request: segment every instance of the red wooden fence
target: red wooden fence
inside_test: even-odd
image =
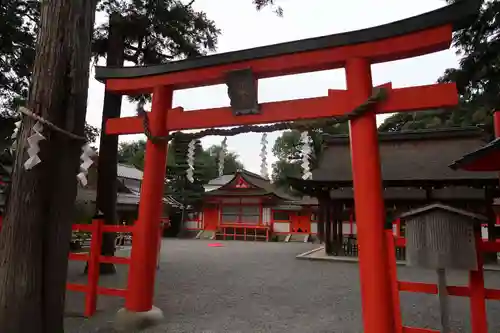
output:
[[[113,225],[104,225],[102,220],[96,219],[90,224],[77,224],[73,225],[73,230],[80,231],[91,232],[90,252],[86,253],[69,253],[69,260],[88,261],[87,284],[67,283],[67,290],[81,292],[85,293],[85,302],[84,315],[89,318],[96,312],[97,300],[98,295],[116,296],[121,297],[126,297],[127,290],[114,288],[100,287],[98,283],[99,281],[99,263],[130,264],[130,257],[105,256],[101,255],[102,234],[105,232],[126,233],[133,233],[133,226]]]
[[[467,297],[470,299],[471,319],[471,333],[488,333],[488,329],[486,309],[486,300],[500,300],[500,290],[492,289],[485,289],[484,282],[483,254],[490,252],[500,252],[500,243],[496,242],[491,242],[482,240],[480,233],[476,233],[476,238],[478,271],[469,271],[469,282],[468,286],[448,286],[447,291],[450,296],[456,296]],[[438,288],[436,284],[402,281],[398,281],[395,256],[395,247],[406,247],[406,239],[394,237],[392,230],[387,230],[388,249],[388,253],[393,285],[393,300],[396,322],[396,333],[439,333],[439,330],[419,328],[406,327],[402,325],[399,292],[414,292],[430,294],[438,294]]]

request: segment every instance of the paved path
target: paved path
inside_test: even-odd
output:
[[[216,248],[208,247],[206,241],[169,239],[163,241],[161,269],[158,274],[155,305],[164,311],[167,320],[160,326],[144,332],[149,333],[253,333],[257,332],[288,333],[321,333],[325,332],[352,333],[362,333],[362,328],[358,268],[357,264],[296,260],[295,255],[316,247],[312,244],[294,243],[259,243],[232,241],[223,242],[224,247]],[[403,322],[407,325],[439,329],[438,303],[435,296],[402,293]],[[72,316],[66,319],[67,333],[85,333],[89,332],[112,333],[111,322],[117,309],[124,304],[122,300],[110,297],[100,297],[97,315],[90,320]],[[451,302],[454,332],[469,332],[469,307],[467,299],[454,298]],[[400,279],[412,281],[435,282],[434,272],[417,270],[401,267],[399,271]],[[500,331],[500,301],[490,301],[488,305],[491,333]],[[74,293],[68,293],[68,315],[82,311],[83,297]],[[118,276],[102,278],[101,284],[125,286],[126,273],[123,269]],[[486,272],[487,287],[500,289],[500,272]],[[450,284],[463,285],[466,280],[465,274],[453,273],[448,278]],[[69,273],[73,282],[81,278],[78,263],[72,263]]]

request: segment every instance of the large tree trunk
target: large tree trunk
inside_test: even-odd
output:
[[[81,143],[46,128],[43,132],[47,140],[41,143],[41,163],[28,172],[22,167],[26,157],[27,139],[34,121],[30,119],[24,119],[17,149],[18,153],[14,166],[10,198],[0,237],[0,332],[25,333],[52,333],[64,331],[63,325],[65,290],[72,220],[77,189],[76,175],[78,171]],[[77,134],[83,135],[84,131],[89,73],[90,49],[96,4],[96,0],[79,1],[55,0],[44,0],[41,6],[41,23],[28,108],[60,127]]]
[[[118,152],[118,135],[105,135],[105,126],[108,119],[120,117],[122,99],[121,95],[111,93],[106,90],[104,98],[98,164],[98,177],[96,207],[104,216],[105,224],[112,225],[119,223],[116,209],[117,199],[117,174]],[[123,35],[120,29],[120,24],[121,16],[117,13],[110,14],[107,60],[107,66],[123,66],[124,60],[124,42]],[[111,256],[115,254],[115,233],[104,233],[101,251],[102,255]],[[111,263],[100,263],[100,274],[114,274],[116,271],[115,266]]]

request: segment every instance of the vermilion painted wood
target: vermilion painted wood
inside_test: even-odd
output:
[[[181,108],[167,110],[166,128],[170,131],[207,128],[270,123],[331,117],[344,115],[352,111],[359,103],[353,102],[348,91],[330,90],[328,96],[294,100],[264,103],[260,104],[261,114],[253,115],[235,116],[230,107],[225,107],[201,110],[185,111]],[[412,111],[422,109],[454,107],[458,101],[455,83],[447,83],[406,88],[388,89],[388,98],[374,109],[377,114]],[[143,120],[139,116],[109,119],[106,125],[106,134],[112,135],[121,134],[132,134],[143,133]]]
[[[385,231],[386,238],[387,244],[387,251],[389,266],[389,271],[391,282],[392,305],[393,307],[395,323],[395,333],[403,333],[403,327],[401,314],[401,310],[399,290],[397,272],[395,244],[395,239],[392,228]]]
[[[260,79],[265,78],[310,72],[340,68],[344,66],[345,62],[349,59],[358,57],[367,59],[372,64],[414,57],[448,49],[451,43],[452,29],[451,24],[398,37],[360,44],[313,51],[241,62],[219,66],[209,67],[146,77],[121,79],[106,79],[106,90],[129,95],[144,93],[151,93],[156,86],[169,86],[174,89],[180,89],[225,83],[225,72],[246,68],[251,68],[256,78]]]
[[[438,330],[429,329],[419,328],[407,327],[403,327],[403,333],[440,333],[440,331]]]
[[[387,253],[387,246],[384,224],[385,211],[384,206],[377,127],[375,113],[368,113],[363,116],[350,121],[350,139],[352,172],[355,206],[355,213],[358,224],[357,233],[359,256],[359,266],[361,281],[361,292],[363,308],[364,333],[377,333],[394,332],[394,313],[392,302],[388,301],[387,306],[380,306],[380,300],[392,300],[391,283]],[[365,102],[372,92],[372,82],[370,65],[367,59],[359,58],[351,58],[346,63],[346,81],[351,104],[358,105]]]
[[[477,258],[477,270],[469,272],[470,305],[471,317],[471,323],[472,333],[488,333],[486,306],[485,302],[486,298],[484,283],[483,254],[478,245]],[[476,244],[481,244],[482,241],[480,232],[475,232],[475,238]]]
[[[71,283],[67,283],[66,288],[71,291],[81,292],[85,293],[85,298],[84,315],[89,318],[95,313],[97,304],[97,295],[99,294],[111,296],[126,297],[128,290],[102,287],[98,287],[99,275],[99,263],[130,264],[130,258],[109,256],[102,256],[100,253],[102,242],[102,232],[133,232],[134,226],[105,226],[103,221],[96,219],[90,225],[84,224],[76,224],[72,226],[72,230],[91,232],[90,253],[69,253],[68,260],[88,261],[87,285]]]
[[[141,194],[142,199],[139,204],[138,220],[134,227],[134,236],[127,287],[128,291],[125,305],[128,311],[145,312],[151,310],[153,303],[154,290],[157,262],[160,220],[162,216],[162,208],[163,186],[166,166],[167,148],[167,141],[153,142],[149,139],[146,145],[144,172],[144,178],[142,183]],[[167,133],[165,126],[165,115],[163,111],[172,107],[173,92],[171,88],[165,87],[157,87],[153,95],[152,108],[150,115],[150,128],[154,136],[161,136]]]
[[[408,292],[422,293],[431,294],[438,294],[438,288],[436,284],[415,282],[403,281],[398,282],[399,291]],[[456,296],[469,297],[470,293],[469,287],[461,286],[448,286],[447,288],[448,294],[452,296]]]
[[[465,297],[470,297],[471,319],[472,333],[488,333],[488,328],[487,317],[485,300],[500,300],[500,290],[490,289],[486,289],[484,286],[483,254],[487,252],[498,252],[498,243],[494,242],[482,241],[480,233],[476,233],[475,238],[477,249],[478,270],[469,272],[469,286],[447,286],[448,295],[454,296]],[[417,292],[431,294],[438,294],[438,288],[436,284],[402,281],[398,281],[398,287],[399,291],[410,292]],[[402,238],[396,238],[395,245],[403,247],[406,245],[406,239]],[[415,328],[404,328],[403,332],[427,332],[429,331]],[[392,241],[388,240],[390,247]]]
[[[127,294],[127,290],[125,289],[110,288],[104,287],[98,287],[97,289],[97,293],[101,295],[112,296],[120,297],[124,297],[125,298]]]
[[[90,258],[88,254],[84,253],[70,253],[69,256],[69,260],[82,261],[88,261],[89,259]]]
[[[66,289],[71,291],[80,292],[84,292],[84,293],[88,292],[88,287],[87,285],[71,283],[67,283],[66,285]]]

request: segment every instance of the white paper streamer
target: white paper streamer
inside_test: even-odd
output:
[[[25,170],[30,170],[40,163],[42,162],[38,154],[40,151],[39,142],[46,139],[41,133],[43,130],[43,126],[40,122],[36,122],[31,131],[31,136],[27,139],[28,147],[27,151],[29,158],[25,161],[24,166]]]
[[[302,177],[305,181],[312,178],[312,174],[310,168],[310,162],[309,160],[312,149],[311,145],[312,141],[307,132],[305,131],[301,133],[302,151],[302,162],[301,167],[302,165],[303,173]]]
[[[227,137],[225,137],[222,142],[221,145],[221,150],[219,154],[219,159],[218,170],[219,176],[223,176],[224,174],[224,168],[225,158],[227,146]]]
[[[195,140],[191,140],[188,145],[187,156],[187,160],[188,168],[186,171],[186,176],[189,182],[193,183],[194,181],[194,166],[195,154],[196,142]]]
[[[260,172],[262,177],[266,179],[269,179],[268,169],[267,156],[267,143],[268,145],[267,137],[267,133],[263,133],[261,139],[261,154],[260,152],[261,161]]]
[[[83,162],[80,165],[80,171],[77,175],[78,182],[79,181],[82,185],[82,186],[86,186],[88,183],[87,177],[88,173],[88,170],[93,163],[92,157],[94,157],[96,153],[95,152],[88,144],[85,144],[82,148],[82,153],[79,159]]]
[[[11,146],[11,154],[16,149],[17,145],[17,139],[22,122],[22,120],[18,120],[20,121],[15,122],[15,127],[12,134],[11,139],[13,139],[13,142]]]

